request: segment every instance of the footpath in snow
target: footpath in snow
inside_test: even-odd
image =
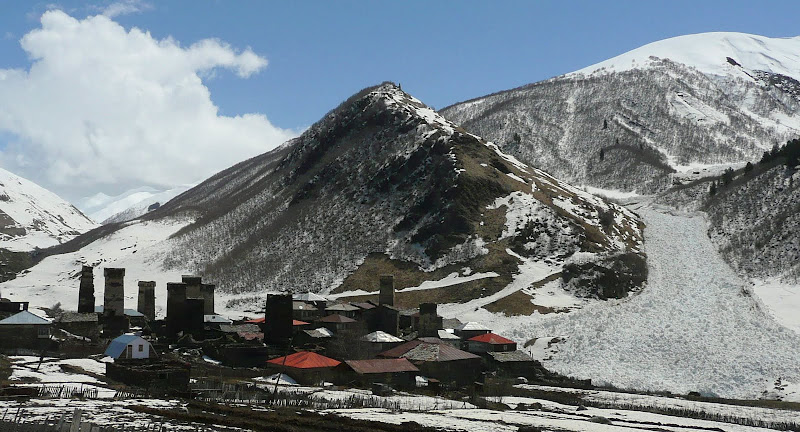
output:
[[[638,210],[647,225],[645,232],[645,251],[648,256],[649,276],[647,285],[642,292],[627,299],[596,303],[566,314],[534,315],[527,317],[508,317],[490,313],[483,309],[468,311],[454,305],[440,308],[442,315],[449,316],[448,311],[459,312],[458,318],[483,322],[498,332],[522,342],[539,337],[564,337],[566,341],[558,345],[558,351],[544,363],[547,368],[572,376],[592,379],[595,384],[607,383],[619,387],[643,390],[664,390],[683,394],[694,391],[732,398],[759,398],[764,391],[773,389],[778,378],[784,383],[800,383],[800,335],[778,324],[750,295],[746,285],[722,259],[706,235],[706,222],[701,214],[678,213],[666,208],[651,206]],[[800,395],[794,394],[788,398],[800,400]]]

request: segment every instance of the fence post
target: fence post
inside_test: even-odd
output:
[[[69,430],[69,432],[80,432],[80,427],[82,414],[82,410],[75,408],[74,411],[71,426]]]

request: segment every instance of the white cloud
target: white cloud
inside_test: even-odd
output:
[[[265,68],[268,62],[250,49],[239,51],[220,41],[208,38],[185,48],[171,38],[156,40],[147,32],[134,28],[129,31],[102,14],[78,21],[60,10],[50,10],[41,15],[41,27],[25,35],[20,42],[33,63],[28,70],[0,69],[0,131],[11,132],[16,137],[0,153],[0,166],[34,181],[72,200],[102,192],[113,195],[145,185],[163,189],[198,181],[237,162],[269,150],[295,135],[293,131],[276,128],[263,114],[247,114],[233,117],[221,116],[201,78],[220,68],[232,70],[240,77],[247,77]]]
[[[147,10],[152,9],[153,5],[140,0],[123,0],[125,1],[115,2],[102,9],[102,15],[112,18],[117,16],[141,12]]]

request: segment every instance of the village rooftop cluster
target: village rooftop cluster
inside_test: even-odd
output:
[[[9,355],[27,355],[69,358],[106,356],[106,378],[123,385],[170,394],[191,395],[192,368],[213,365],[227,369],[227,376],[235,376],[235,370],[263,370],[263,376],[306,385],[330,385],[372,388],[380,392],[424,387],[426,391],[480,389],[488,376],[522,380],[541,380],[549,374],[514,342],[475,322],[464,323],[439,316],[435,303],[421,303],[418,309],[402,310],[396,307],[393,275],[380,275],[378,299],[360,302],[332,301],[314,293],[266,295],[264,316],[234,321],[215,313],[214,298],[215,284],[205,284],[200,276],[183,276],[181,282],[167,283],[166,319],[156,319],[155,302],[156,282],[142,280],[138,284],[138,306],[136,310],[124,309],[124,268],[104,268],[104,292],[102,305],[95,304],[93,267],[85,266],[81,270],[77,311],[47,310],[51,320],[29,312],[27,302],[0,301],[0,352]]]

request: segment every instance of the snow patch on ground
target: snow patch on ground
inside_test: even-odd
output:
[[[757,279],[753,280],[753,292],[766,307],[769,312],[779,323],[800,334],[800,285],[785,283],[776,278],[765,280],[761,280]]]

